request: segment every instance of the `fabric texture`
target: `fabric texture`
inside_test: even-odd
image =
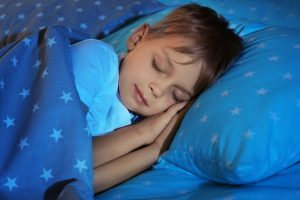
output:
[[[81,102],[75,87],[70,50],[70,44],[87,38],[87,36],[70,29],[55,26],[37,32],[0,50],[0,160],[0,193],[1,199],[56,199],[62,189],[70,183],[76,184],[77,181],[85,185],[83,196],[93,199],[92,140],[86,130],[86,108]]]
[[[11,42],[21,39],[31,33],[39,30],[51,25],[59,25],[68,27],[90,35],[90,37],[96,38],[100,38],[113,32],[133,19],[156,12],[164,8],[164,5],[153,0],[86,0],[66,0],[62,1],[58,0],[41,1],[35,0],[2,0],[0,3],[0,48]]]
[[[300,69],[296,63],[300,63],[299,52],[300,31],[293,29],[274,27],[270,27],[244,36],[245,50],[237,62],[212,86],[202,94],[198,98],[187,114],[169,150],[163,158],[193,173],[214,181],[233,184],[243,184],[258,181],[275,174],[300,160],[300,137],[299,133],[300,109]]]
[[[240,34],[244,39],[247,47],[243,54],[226,74],[212,87],[199,97],[186,117],[172,144],[171,149],[162,156],[154,167],[145,172],[106,192],[96,195],[96,199],[212,199],[216,200],[233,199],[279,199],[283,196],[287,199],[299,199],[299,168],[299,125],[299,86],[299,31],[295,30],[295,25],[288,20],[278,19],[287,12],[277,13],[279,15],[269,15],[269,22],[276,22],[292,28],[272,27],[262,21],[255,21],[250,18],[243,18],[226,15],[231,27],[237,27],[241,25],[245,27]],[[103,39],[107,42],[111,43],[118,52],[124,52],[125,46],[123,42],[135,27],[146,22],[152,24],[156,22],[175,8],[172,7],[138,20]],[[249,11],[241,8],[237,0],[233,6],[236,12],[245,13]],[[259,14],[267,13],[275,7],[258,7]],[[206,5],[214,7],[216,2],[209,1]],[[286,10],[300,8],[287,5]],[[272,1],[276,4],[286,3],[282,1]],[[168,1],[173,5],[178,1]]]
[[[210,7],[215,10],[220,14],[228,18],[234,17],[253,21],[253,22],[265,24],[265,25],[280,26],[300,29],[300,25],[299,21],[300,17],[300,1],[269,0],[262,1],[258,0],[246,0],[242,1],[234,0],[213,0],[215,1],[207,0],[159,0],[159,2],[169,5],[177,6],[189,3],[197,3],[201,5]]]
[[[87,120],[89,132],[93,135],[101,135],[123,126],[129,125],[131,122],[131,115],[124,105],[121,102],[118,97],[119,62],[118,61],[118,57],[111,46],[99,40],[91,39],[81,41],[71,46],[72,57],[75,80],[76,87],[79,93],[80,98],[83,102],[88,107]]]
[[[298,161],[299,157],[294,141],[288,154],[285,149],[289,144],[289,140],[292,134],[295,140],[297,130],[297,120],[299,121],[298,109],[299,103],[299,72],[297,68],[299,43],[299,31],[287,28],[272,27],[253,21],[232,16],[229,20],[231,26],[244,38],[246,47],[243,55],[227,73],[212,87],[199,97],[193,108],[189,111],[184,122],[179,130],[170,150],[162,157],[169,161],[203,177],[216,181],[230,183],[246,183],[260,180],[274,174]],[[174,9],[173,7],[152,15],[145,17],[103,39],[111,43],[117,51],[124,51],[125,45],[120,41],[126,40],[132,28],[146,22],[153,24]],[[275,147],[278,143],[272,143],[273,140],[282,142],[281,147]],[[254,167],[254,163],[260,163],[260,166]],[[286,117],[279,116],[281,111]],[[245,28],[240,31],[240,25]],[[232,117],[222,117],[226,114]],[[281,160],[276,156],[282,156]]]

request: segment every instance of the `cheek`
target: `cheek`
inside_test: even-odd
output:
[[[170,100],[170,97],[165,97],[164,99],[156,100],[157,102],[156,101],[154,108],[153,106],[153,111],[157,112],[154,114],[157,114],[162,112],[166,110],[172,106],[173,104],[174,106],[174,101]]]

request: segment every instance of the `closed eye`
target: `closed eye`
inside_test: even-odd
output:
[[[182,100],[178,98],[174,92],[172,94],[173,98],[176,103],[182,102]]]
[[[152,68],[157,71],[161,73],[162,73],[162,71],[158,66],[156,62],[155,58],[152,58]]]

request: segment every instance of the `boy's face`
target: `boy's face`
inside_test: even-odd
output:
[[[180,102],[190,100],[195,94],[194,87],[198,79],[200,71],[199,63],[183,64],[189,62],[192,58],[185,54],[177,52],[173,48],[175,47],[188,45],[188,41],[181,37],[175,37],[173,36],[139,41],[123,60],[120,70],[119,88],[119,92],[122,103],[130,110],[144,116],[149,116],[157,114],[164,111],[172,105]]]

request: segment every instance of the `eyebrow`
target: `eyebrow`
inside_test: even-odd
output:
[[[168,66],[172,68],[173,71],[175,67],[174,66],[173,62],[171,60],[169,55],[166,50],[163,49],[162,51],[164,55],[165,59],[167,62]],[[186,89],[180,86],[175,86],[185,93],[190,97],[191,97],[193,96],[191,92],[190,92]]]

